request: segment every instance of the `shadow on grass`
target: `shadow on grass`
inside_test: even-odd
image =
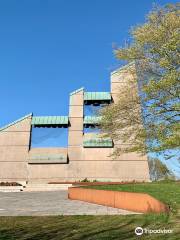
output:
[[[124,216],[120,215],[112,216],[73,216],[39,217],[0,217],[0,240],[116,240],[137,239],[137,237],[134,232],[135,228],[138,226],[144,227],[151,229],[168,228],[172,228],[172,225],[169,224],[169,216],[164,214],[147,214],[143,215],[130,215]],[[147,235],[142,236],[138,239],[167,239],[174,240],[178,239],[178,233],[171,235],[157,235],[159,234]]]

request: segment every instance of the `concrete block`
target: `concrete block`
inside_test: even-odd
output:
[[[69,115],[70,119],[72,117],[78,117],[82,118],[83,116],[83,106],[70,106],[69,109]]]
[[[72,117],[74,118],[69,118],[70,124],[69,130],[71,131],[74,130],[79,130],[83,131],[83,118],[76,118]]]
[[[68,145],[71,146],[78,146],[82,145],[83,134],[82,131],[69,131]]]

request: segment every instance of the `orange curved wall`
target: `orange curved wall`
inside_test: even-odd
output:
[[[169,207],[163,203],[151,196],[147,194],[141,193],[123,192],[115,191],[100,190],[81,188],[75,187],[71,187],[69,188],[68,189],[68,198],[72,200],[79,200],[98,204],[117,208],[124,209],[136,212],[145,213],[153,212],[158,213],[163,212],[167,212],[169,211]]]

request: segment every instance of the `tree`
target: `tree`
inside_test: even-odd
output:
[[[165,164],[158,159],[156,158],[150,158],[148,161],[150,173],[150,176],[151,180],[155,181],[159,180],[168,179],[173,179],[174,177],[173,173],[171,172]]]
[[[150,152],[159,153],[163,153],[170,157],[172,156],[172,150],[177,150],[180,145],[180,92],[179,90],[180,84],[179,80],[180,76],[180,40],[179,36],[180,30],[180,4],[172,4],[165,7],[153,9],[148,15],[146,23],[140,26],[135,27],[131,30],[132,42],[124,47],[115,49],[115,54],[118,59],[125,60],[130,63],[134,62],[135,67],[131,66],[127,69],[135,77],[127,83],[125,88],[119,90],[119,101],[105,108],[101,111],[102,117],[101,128],[105,135],[109,136],[124,143],[131,143],[116,148],[114,154],[118,156],[122,152],[139,152],[143,154]]]

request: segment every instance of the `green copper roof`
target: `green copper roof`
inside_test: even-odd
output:
[[[29,163],[33,164],[34,162],[34,164],[37,163],[37,164],[40,163],[67,163],[67,154],[45,154],[47,155],[43,154],[39,154],[37,155],[33,155],[29,157],[28,162]]]
[[[84,95],[84,99],[85,101],[90,100],[111,100],[111,94],[108,92],[85,92]]]
[[[100,139],[102,138],[94,138],[96,139],[92,139],[84,140],[83,142],[83,146],[86,147],[113,147],[113,143],[112,139],[108,138]]]
[[[25,119],[32,116],[32,113],[31,113],[27,115],[26,115],[23,117],[15,121],[14,121],[9,124],[4,126],[5,127],[0,128],[0,131],[2,131],[9,127],[18,123],[19,122],[20,122]]]
[[[99,116],[85,116],[84,119],[84,124],[96,124],[100,123],[100,122],[102,118]]]
[[[31,124],[34,125],[68,125],[68,116],[36,116],[32,118],[32,120]]]

